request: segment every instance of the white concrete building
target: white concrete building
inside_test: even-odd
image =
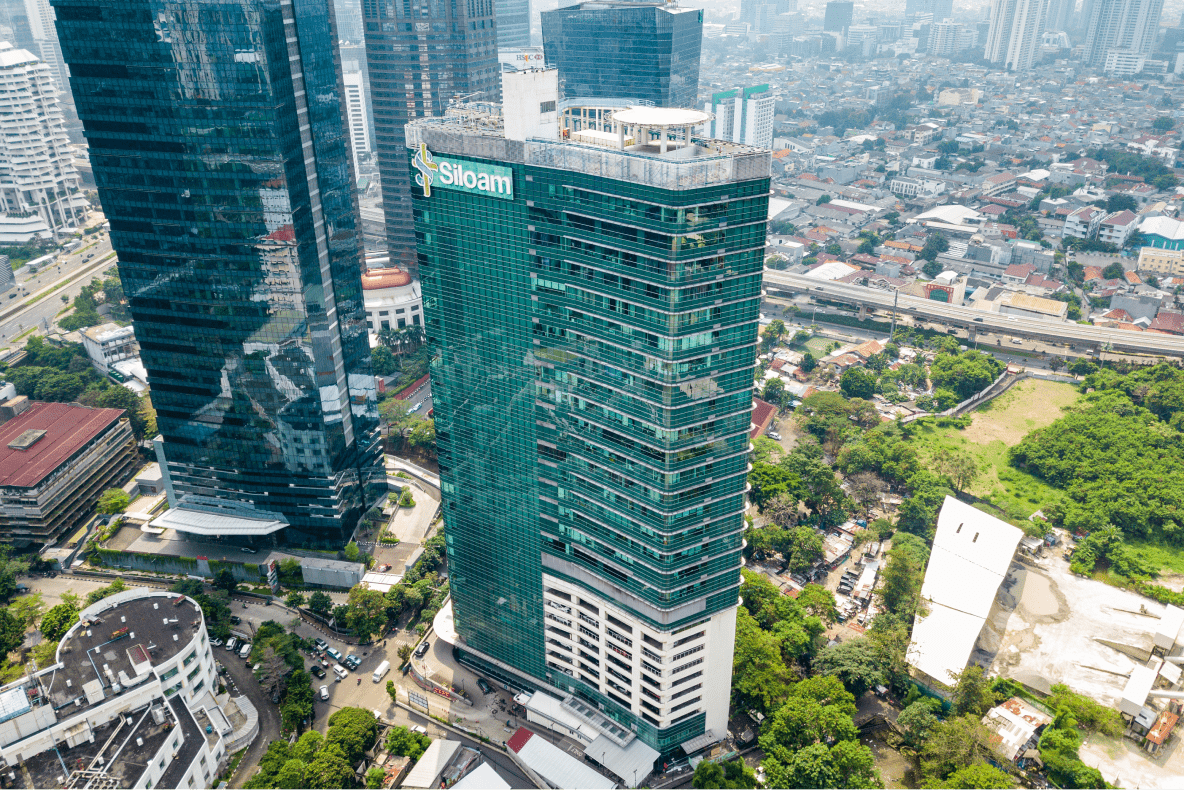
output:
[[[1097,237],[1099,241],[1109,243],[1121,248],[1127,241],[1137,228],[1139,221],[1139,216],[1128,210],[1110,213],[1098,224]]]
[[[398,268],[370,269],[362,275],[363,294],[368,330],[372,338],[371,347],[377,343],[375,336],[381,329],[404,329],[409,326],[423,326],[421,293],[418,281],[414,281],[408,273]]]
[[[705,125],[704,133],[707,137],[765,148],[772,148],[774,112],[776,99],[765,84],[746,88],[738,88],[713,94],[711,102],[705,104],[704,110],[714,114],[715,118]]]
[[[137,357],[139,349],[131,326],[122,327],[110,322],[83,329],[80,333],[84,347],[94,366],[103,375],[108,374],[115,363]]]
[[[1031,68],[1040,50],[1049,0],[992,0],[990,24],[985,53],[986,59],[1012,71],[1025,71]]]
[[[1101,209],[1093,206],[1084,206],[1072,212],[1066,219],[1063,231],[1063,237],[1075,237],[1085,239],[1089,239],[1094,237],[1102,220],[1105,216],[1105,212]]]
[[[889,190],[896,195],[909,198],[918,197],[925,198],[934,197],[944,192],[945,182],[935,180],[914,178],[905,176],[899,176],[892,179],[889,184]]]
[[[1145,55],[1131,50],[1121,49],[1111,49],[1106,52],[1103,67],[1103,72],[1114,76],[1128,76],[1142,73],[1145,63]]]
[[[501,75],[502,91],[502,108],[506,139],[524,141],[528,139],[540,139],[555,140],[558,136],[559,125],[558,102],[558,69],[538,69],[503,71]]]
[[[372,152],[367,119],[367,100],[362,71],[344,71],[343,76],[345,91],[347,118],[350,136],[355,176],[360,172],[359,167],[360,160],[368,158]]]
[[[51,68],[26,50],[15,49],[7,42],[0,42],[0,211],[7,215],[38,215],[55,236],[60,229],[74,226],[85,217],[88,205],[79,188],[80,179],[73,165],[73,154],[64,128]]]
[[[1156,39],[1163,7],[1163,0],[1095,0],[1082,11],[1089,12],[1082,56],[1085,64],[1094,67],[1103,66],[1105,71],[1110,72],[1111,53],[1124,53],[1117,56],[1114,62],[1119,68],[1133,68],[1137,62],[1138,71],[1125,71],[1120,73],[1132,74],[1142,70],[1143,57],[1150,54]]]
[[[4,765],[21,767],[7,774],[6,786],[34,788],[52,787],[213,788],[233,749],[242,748],[259,733],[256,711],[244,697],[226,702],[226,711],[213,699],[218,675],[202,611],[193,599],[162,591],[128,590],[100,601],[82,611],[79,620],[60,641],[55,662],[0,688],[0,757]],[[230,719],[247,721],[235,731]]]

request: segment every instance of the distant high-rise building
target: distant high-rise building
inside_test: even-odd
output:
[[[928,13],[932,15],[934,21],[942,21],[953,17],[953,0],[906,0],[905,7],[905,16],[909,17],[919,14]]]
[[[1067,32],[1071,26],[1076,0],[1050,0],[1049,10],[1046,17],[1045,30]]]
[[[697,99],[703,18],[703,12],[658,0],[595,0],[541,13],[545,63],[558,68],[561,98],[626,98],[665,107],[693,107]]]
[[[351,147],[356,176],[359,171],[360,160],[368,157],[371,151],[367,109],[367,99],[362,72],[357,70],[343,72],[348,124],[351,142]]]
[[[75,226],[85,217],[88,204],[80,190],[80,177],[73,164],[73,155],[64,127],[58,100],[59,91],[51,68],[27,50],[14,48],[6,42],[0,42],[0,211],[7,215],[6,220],[35,215],[45,224],[34,227],[23,221],[25,233],[56,237],[58,229]]]
[[[0,40],[5,40],[11,43],[14,48],[32,52],[36,52],[37,46],[34,40],[32,29],[32,23],[25,0],[0,0]]]
[[[841,32],[852,25],[854,4],[853,0],[832,0],[826,3],[823,27],[824,31]]]
[[[1130,64],[1138,60],[1136,56],[1150,54],[1156,38],[1164,0],[1094,0],[1084,40],[1083,59],[1086,65],[1095,67],[1104,66],[1111,51],[1121,51],[1125,54],[1118,60],[1123,63],[1124,73],[1129,73]]]
[[[1025,71],[1031,68],[1039,52],[1050,0],[992,0],[991,17],[985,52],[986,59],[1011,71]]]
[[[714,93],[703,109],[714,114],[715,118],[707,125],[706,134],[710,138],[741,143],[761,148],[772,148],[773,127],[776,99],[766,84],[746,88],[737,88],[727,91]]]
[[[347,41],[353,43],[361,43],[364,39],[361,0],[334,0],[334,10],[337,27],[337,38],[341,41]]]
[[[930,55],[941,57],[947,57],[974,46],[976,31],[970,26],[960,23],[947,20],[940,22],[935,22],[930,26],[930,30],[927,50]]]
[[[498,49],[515,49],[529,47],[531,43],[530,30],[530,0],[495,0],[497,35]]]
[[[374,121],[374,150],[382,185],[383,205],[390,261],[415,274],[416,268],[416,245],[410,198],[411,183],[405,154],[404,125],[411,119],[441,115],[456,96],[478,101],[499,101],[500,72],[494,0],[469,0],[447,3],[436,0],[405,0],[395,3],[366,0],[363,6],[371,108]]]
[[[658,757],[690,742],[705,745],[725,738],[736,624],[754,371],[770,178],[770,152],[695,139],[686,126],[707,120],[698,110],[638,107],[614,112],[615,135],[592,135],[583,143],[540,133],[540,118],[524,118],[515,140],[491,123],[428,118],[407,126],[408,157],[421,175],[414,195],[427,335],[437,357],[431,368],[453,615],[440,635],[460,660],[495,681],[530,690],[551,708],[629,758],[602,762],[628,785],[639,785]],[[514,102],[506,124],[555,104],[541,93]],[[505,75],[532,82],[538,72]]]
[[[329,0],[200,0],[151,0],[53,0],[59,35],[122,280],[163,439],[157,450],[178,529],[251,540],[280,538],[288,544],[340,547],[385,486],[361,282],[362,248],[342,84]]]

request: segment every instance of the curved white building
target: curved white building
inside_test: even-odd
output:
[[[227,741],[233,737],[229,719],[213,698],[217,682],[216,667],[201,609],[193,599],[168,592],[136,589],[113,595],[83,610],[79,621],[59,642],[55,663],[0,688],[0,766],[20,768],[7,774],[6,787],[44,787],[211,788],[227,762]]]
[[[85,216],[88,205],[80,190],[80,178],[73,165],[73,152],[65,131],[52,69],[28,51],[14,48],[8,42],[0,42],[0,211],[15,218],[37,215],[46,223],[44,235],[56,237],[58,229],[75,226]]]
[[[401,329],[411,326],[423,326],[422,301],[419,282],[413,279],[410,274],[398,268],[369,269],[361,276],[368,329],[371,336],[371,346],[375,345],[375,335],[384,328]]]

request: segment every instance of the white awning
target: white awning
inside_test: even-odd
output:
[[[206,536],[262,536],[277,532],[289,526],[285,522],[268,518],[252,518],[236,514],[234,515],[187,509],[182,505],[167,511],[150,522],[150,527],[162,529],[174,529],[181,532]]]
[[[654,769],[654,764],[660,753],[635,737],[624,749],[602,734],[584,749],[586,756],[596,761],[622,779],[627,786],[632,787],[645,780]]]
[[[720,738],[714,735],[713,730],[708,730],[704,733],[679,745],[686,754],[690,755],[720,740]]]

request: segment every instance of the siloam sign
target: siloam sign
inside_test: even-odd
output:
[[[459,160],[432,154],[422,142],[412,160],[412,166],[416,170],[415,183],[423,188],[424,197],[431,197],[431,189],[435,187],[485,195],[509,200],[513,200],[513,182],[511,169],[507,167],[476,162]]]

